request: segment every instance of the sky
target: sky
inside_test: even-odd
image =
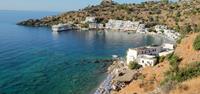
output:
[[[37,11],[46,11],[59,12],[63,12],[67,11],[76,10],[83,8],[89,5],[96,5],[100,3],[102,1],[100,0],[0,0],[0,10],[24,10],[28,11],[26,10]],[[137,3],[145,1],[146,0],[113,0],[119,3]]]

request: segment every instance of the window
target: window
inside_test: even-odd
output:
[[[147,61],[148,64],[151,64],[149,63],[151,62]]]

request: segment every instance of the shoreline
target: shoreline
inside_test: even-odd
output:
[[[135,76],[137,76],[139,72],[138,70],[130,70],[127,66],[125,62],[121,60],[117,60],[115,61],[108,67],[107,71],[108,75],[107,76],[101,83],[93,94],[110,94],[114,91],[117,91],[123,88],[135,78]],[[121,75],[122,74],[124,75]]]
[[[115,65],[116,64],[118,63],[118,60],[114,61],[113,61],[111,65],[107,68],[107,76],[106,77],[97,88],[93,94],[110,94],[112,87],[112,79],[113,81],[115,74],[114,76],[116,68]]]
[[[127,75],[126,74],[130,75],[131,74],[127,72],[130,71],[128,72],[132,71],[132,77],[128,83],[130,83],[134,78],[138,76],[139,73],[140,75],[140,70],[142,69],[136,70],[132,70],[128,69],[128,65],[127,67],[126,62],[121,60],[121,62],[119,59],[115,60],[114,60],[112,64],[107,68],[107,75],[105,79],[101,82],[99,86],[98,86],[93,94],[112,94],[112,91],[118,90],[116,89],[119,88],[116,83],[113,83],[113,80],[121,76],[118,75],[121,73],[123,73],[123,75]],[[167,42],[171,41],[169,42],[175,42],[174,44],[176,44],[176,43],[175,40],[172,40],[167,37],[163,36],[165,35],[157,34],[150,34],[146,33],[143,35],[152,35],[161,37],[165,40],[162,42],[169,41]],[[125,72],[121,72],[125,70],[129,70]],[[121,71],[120,72],[120,69],[124,69]],[[140,34],[142,33],[138,33],[137,32],[135,33]],[[115,89],[115,90],[113,89],[114,87]],[[121,89],[124,87],[120,88]],[[121,65],[123,66],[120,66]]]
[[[106,77],[96,89],[94,93],[92,94],[110,94],[110,92],[112,88],[112,81],[114,77],[113,73],[114,73],[115,68],[113,68],[112,70],[108,70],[113,66],[113,64],[117,62],[115,60],[107,69],[107,76]]]
[[[95,94],[109,94],[111,89],[111,84],[112,86],[111,82],[113,78],[114,77],[110,74],[108,74],[106,78],[105,77],[105,81],[104,79],[103,81],[100,85],[96,90],[94,93]]]

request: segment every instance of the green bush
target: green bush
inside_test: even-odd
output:
[[[171,66],[171,71],[173,71],[177,72],[179,69],[179,67],[178,67],[180,63],[180,62],[182,59],[177,56],[178,55],[172,54],[170,56],[169,54],[168,60]]]
[[[182,82],[186,80],[191,79],[200,75],[200,62],[195,62],[189,65],[188,66],[188,67],[180,69],[180,70],[176,72],[172,71],[171,70],[165,73],[165,80],[160,84],[163,84],[170,81],[177,82]]]
[[[155,57],[157,58],[156,64],[154,65],[156,65],[164,61],[166,57],[164,56],[159,56]]]
[[[182,59],[178,57],[178,56],[173,53],[169,55],[168,54],[167,58],[169,62],[171,67],[170,66],[170,70],[165,73],[165,78],[161,83],[161,85],[163,85],[168,82],[180,82],[190,79],[194,77],[196,77],[200,75],[200,62],[195,62],[189,65],[185,68],[181,68],[180,70],[179,65]]]
[[[162,56],[160,57],[159,58],[159,62],[162,62],[166,59],[164,58],[166,57]]]
[[[129,69],[138,69],[142,67],[142,66],[138,64],[139,63],[132,61],[134,62],[130,62],[128,66]]]
[[[198,35],[195,39],[195,40],[193,44],[193,48],[196,50],[200,50],[200,35]]]
[[[200,62],[197,62],[190,64],[187,68],[181,69],[177,74],[175,78],[175,80],[177,80],[179,82],[186,81],[184,80],[190,79],[194,77],[196,77],[200,75]]]
[[[185,24],[184,28],[183,29],[184,33],[186,33],[186,34],[191,32],[192,30],[191,25],[189,24]]]
[[[169,61],[174,54],[175,53],[170,53],[172,54],[168,54],[166,57],[168,61]]]
[[[177,11],[176,16],[177,17],[181,17],[181,15],[180,11]]]

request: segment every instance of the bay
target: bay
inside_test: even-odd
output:
[[[29,27],[19,26],[15,24],[20,21],[31,18],[39,18],[45,16],[51,15],[55,15],[58,13],[46,12],[22,11],[0,11],[0,94],[88,94],[97,87],[106,76],[105,72],[108,65],[104,63],[92,63],[93,61],[103,59],[110,59],[113,54],[115,54],[125,58],[127,48],[132,48],[149,45],[156,44],[160,45],[163,41],[162,37],[147,35],[123,32],[118,32],[106,31],[102,32],[94,31],[84,31],[80,32],[74,31],[70,31],[58,33],[53,33],[50,28],[42,27]]]

